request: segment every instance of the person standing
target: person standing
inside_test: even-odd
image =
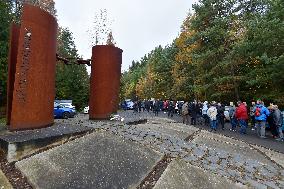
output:
[[[182,101],[178,101],[178,114],[181,115],[182,115],[182,110],[183,102]]]
[[[256,123],[257,133],[260,138],[266,138],[265,134],[266,122],[267,118],[270,114],[269,110],[266,108],[261,100],[257,100],[257,104],[254,110],[255,117]]]
[[[137,102],[138,110],[139,114],[141,112],[142,104],[141,106],[141,101],[139,99]]]
[[[145,111],[145,98],[141,103],[141,107],[143,112]]]
[[[278,134],[279,139],[278,137],[276,140],[280,141],[284,141],[283,133],[282,129],[283,115],[282,115],[280,110],[279,110],[277,105],[274,105],[274,110],[273,121],[276,126]]]
[[[155,102],[153,104],[153,109],[155,116],[158,116],[159,110],[159,100],[155,100]]]
[[[252,106],[250,108],[250,112],[251,126],[252,127],[251,130],[255,130],[255,118],[254,111],[256,104],[255,106],[255,102],[252,102],[251,104]]]
[[[240,132],[240,134],[246,134],[247,124],[248,117],[247,108],[245,104],[240,101],[236,104],[238,104],[238,108],[236,109],[236,113],[235,113],[237,120],[238,120],[241,127]]]
[[[183,123],[185,124],[189,124],[189,117],[188,106],[188,102],[186,102],[182,105],[182,109],[181,113],[182,111]]]
[[[229,113],[230,121],[231,125],[231,129],[229,130],[234,131],[236,131],[237,121],[236,116],[235,118],[235,113],[236,109],[234,103],[232,102],[230,102]]]
[[[151,107],[150,102],[151,101],[147,100],[145,102],[145,107],[148,113],[150,110],[150,105]]]
[[[277,116],[281,116],[276,114],[275,109],[273,104],[271,104],[268,108],[268,109],[270,113],[270,114],[267,119],[268,125],[269,123],[270,131],[271,133],[273,138],[276,139],[278,135],[277,126],[277,122],[280,117]]]
[[[168,113],[168,117],[173,117],[174,109],[175,111],[175,106],[173,101],[171,101],[169,102]]]
[[[218,102],[217,111],[217,122],[218,126],[220,123],[222,130],[224,130],[224,126],[225,122],[224,123],[225,114],[224,116],[225,107],[221,105],[223,104],[219,103]]]
[[[138,103],[139,102],[135,101],[133,107],[134,113],[137,113],[138,111]]]
[[[217,110],[215,106],[215,104],[211,104],[210,108],[207,110],[207,115],[209,116],[211,129],[210,132],[212,131],[216,131],[217,129]]]
[[[207,114],[208,107],[208,103],[206,100],[203,104],[202,111],[202,116],[204,120],[205,124],[205,126],[209,126],[209,118]]]
[[[198,106],[196,101],[195,101],[191,104],[190,108],[191,116],[191,125],[196,125],[196,122],[198,110]]]

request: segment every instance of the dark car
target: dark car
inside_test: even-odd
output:
[[[75,116],[76,112],[74,109],[69,108],[65,107],[62,105],[56,105],[54,108],[54,117],[57,118],[61,118],[65,119],[72,118]]]

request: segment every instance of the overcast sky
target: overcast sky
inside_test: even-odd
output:
[[[160,45],[164,46],[171,43],[175,37],[177,37],[182,23],[188,13],[191,9],[192,3],[196,2],[196,0],[79,0],[55,0],[59,25],[63,27],[68,27],[71,32],[72,32],[79,55],[81,55],[86,59],[91,58],[90,38],[87,31],[91,29],[95,14],[99,13],[101,9],[107,9],[109,19],[113,20],[112,28],[115,41],[119,48],[123,49],[123,61],[122,70],[127,70],[133,59],[134,60],[138,60],[147,53],[154,49],[156,46]]]

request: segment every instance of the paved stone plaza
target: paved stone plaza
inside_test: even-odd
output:
[[[71,125],[92,127],[93,132],[69,142],[16,162],[16,166],[28,180],[34,188],[130,188],[153,188],[157,189],[168,188],[225,188],[284,188],[284,158],[283,154],[263,147],[250,144],[222,135],[179,123],[167,118],[148,116],[140,116],[126,117],[124,121],[89,121],[87,115],[78,115],[76,119],[58,120],[58,122]],[[157,179],[147,180],[150,174],[155,174],[155,166],[165,157],[169,157],[169,162]],[[145,120],[140,124],[131,124],[139,120]],[[141,186],[141,182],[146,184]]]

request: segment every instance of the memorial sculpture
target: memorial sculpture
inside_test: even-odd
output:
[[[8,66],[7,105],[7,120],[8,130],[13,131],[35,129],[51,126],[54,122],[54,115],[53,111],[54,107],[55,89],[55,67],[57,59],[67,64],[71,61],[67,58],[63,58],[56,54],[57,22],[55,18],[47,12],[35,6],[24,4],[20,25],[12,24],[10,34],[10,45]],[[89,105],[90,109],[89,113],[90,119],[108,119],[112,113],[117,111],[118,105],[122,57],[122,50],[116,47],[109,45],[95,45],[92,50],[92,59],[84,60],[78,58],[75,62],[78,64],[84,64],[91,65],[90,98]]]
[[[53,115],[54,117],[53,111],[55,92],[55,76],[56,50],[57,22],[55,18],[45,11],[32,5],[24,4],[20,25],[12,24],[11,31],[8,73],[8,88],[7,119],[7,123],[9,130],[21,130],[41,128],[52,125],[54,121]]]
[[[121,73],[122,54],[122,50],[116,47],[109,45],[97,45],[92,48],[92,56],[91,75],[90,82],[89,115],[89,119],[108,119],[112,113],[117,111],[119,102],[120,77]]]

